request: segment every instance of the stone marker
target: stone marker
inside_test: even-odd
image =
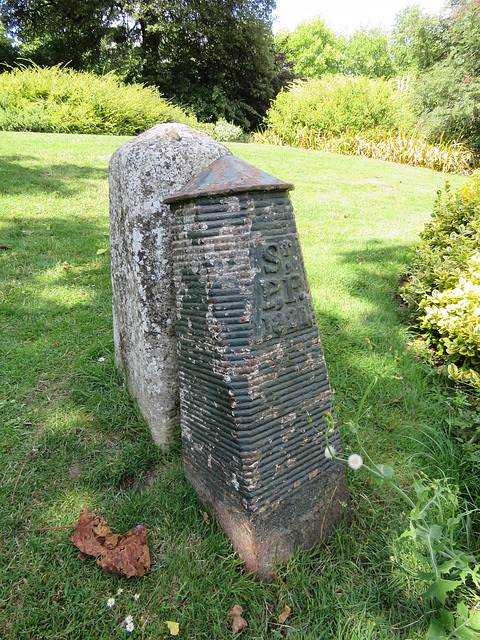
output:
[[[176,296],[183,454],[185,473],[203,503],[209,506],[245,564],[245,568],[266,581],[274,575],[274,562],[285,563],[297,545],[309,547],[328,535],[333,525],[350,509],[344,464],[325,458],[325,438],[311,426],[323,431],[325,412],[334,413],[330,387],[288,190],[294,187],[232,156],[223,156],[167,201],[172,207],[174,277]],[[328,442],[341,453],[340,436],[336,427]]]
[[[225,146],[182,124],[168,123],[155,126],[119,148],[111,157],[109,168],[110,204],[110,237],[113,297],[113,321],[116,365],[126,374],[131,395],[137,399],[140,410],[148,423],[155,442],[164,448],[168,447],[178,421],[178,368],[176,352],[174,305],[171,258],[171,222],[169,208],[163,201],[220,156],[231,153]]]

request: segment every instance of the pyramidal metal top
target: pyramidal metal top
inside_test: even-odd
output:
[[[203,197],[223,195],[232,195],[236,193],[263,190],[289,190],[294,188],[294,184],[284,182],[260,169],[233,155],[224,155],[216,160],[203,171],[191,180],[181,189],[163,201],[168,204]]]

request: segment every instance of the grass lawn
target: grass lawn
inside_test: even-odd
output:
[[[107,167],[111,153],[127,139],[115,137],[0,132],[0,243],[10,248],[0,250],[0,340],[2,363],[0,374],[0,638],[32,640],[105,640],[126,637],[124,618],[131,613],[135,626],[132,637],[156,640],[171,637],[166,621],[179,622],[179,638],[231,639],[230,609],[240,603],[249,626],[239,636],[246,639],[378,640],[423,638],[435,605],[419,597],[425,588],[414,576],[418,567],[410,543],[398,537],[408,524],[408,508],[386,488],[373,483],[366,473],[349,471],[353,521],[350,528],[339,527],[326,544],[296,555],[271,585],[260,584],[244,573],[216,522],[206,523],[194,493],[183,477],[180,447],[165,456],[153,445],[149,432],[114,367],[108,242],[108,196]],[[412,336],[396,297],[398,279],[408,266],[411,247],[430,214],[437,190],[444,186],[446,175],[378,161],[288,148],[230,144],[233,153],[296,186],[292,198],[346,452],[350,453],[354,444],[349,429],[362,394],[375,375],[379,378],[365,405],[361,421],[363,441],[374,459],[395,466],[399,481],[408,484],[411,468],[439,469],[462,480],[460,465],[439,435],[448,415],[449,382],[416,356]],[[37,529],[67,526],[76,521],[83,506],[105,518],[115,532],[122,533],[140,523],[148,525],[152,568],[147,577],[128,579],[104,573],[91,559],[82,562],[67,536],[72,529]],[[120,587],[124,590],[110,610],[105,605]],[[287,604],[292,612],[283,624],[278,619]],[[455,187],[464,179],[449,175]]]

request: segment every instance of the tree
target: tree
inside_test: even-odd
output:
[[[415,102],[421,126],[429,132],[431,136],[437,138],[441,135],[451,138],[466,140],[478,154],[480,149],[480,0],[453,0],[450,4],[450,11],[442,20],[442,38],[443,48],[442,55],[425,69],[418,79],[415,95]]]
[[[135,16],[139,31],[138,38],[141,60],[141,81],[154,84],[167,96],[179,103],[189,105],[201,120],[214,121],[222,117],[247,129],[257,126],[274,96],[275,59],[271,23],[268,18],[274,6],[271,0],[159,0],[154,3],[142,1]]]
[[[423,14],[418,5],[412,5],[396,15],[396,22],[392,33],[391,46],[396,66],[401,73],[416,73],[423,72],[444,57],[445,53],[447,25],[440,15]]]
[[[341,59],[342,38],[338,37],[329,29],[321,18],[317,18],[301,23],[293,32],[281,34],[288,57],[294,64],[294,70],[298,77],[305,78],[321,77],[324,73],[338,73],[340,69]]]
[[[2,23],[0,21],[0,65],[3,64],[12,65],[18,56],[18,52],[15,46],[11,40],[5,34],[5,30]]]
[[[0,0],[0,12],[8,34],[18,42],[21,55],[29,58],[38,64],[51,65],[68,62],[74,69],[93,69],[101,53],[103,39],[107,37],[111,26],[118,17],[118,5],[112,0],[83,0],[79,3],[68,0]]]
[[[373,78],[389,78],[395,76],[397,70],[394,63],[392,54],[389,47],[388,38],[386,33],[380,29],[359,29],[347,40],[343,56],[343,60],[341,66],[342,71],[349,75],[362,75]]]

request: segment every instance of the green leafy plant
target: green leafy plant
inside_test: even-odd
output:
[[[480,173],[476,172],[456,193],[452,193],[447,183],[444,197],[440,192],[432,214],[432,219],[420,234],[424,244],[417,247],[409,281],[402,287],[401,294],[422,329],[436,343],[438,351],[449,364],[448,373],[452,379],[480,388],[480,254],[478,250],[480,243]]]
[[[459,488],[446,478],[430,480],[422,470],[415,474],[410,488],[401,486],[395,479],[395,471],[392,465],[375,463],[363,445],[360,435],[359,423],[367,397],[377,380],[375,378],[367,388],[358,406],[354,422],[350,428],[359,451],[345,458],[339,455],[329,443],[329,437],[334,433],[336,425],[329,411],[325,417],[325,457],[347,463],[353,470],[366,469],[378,482],[385,483],[399,495],[410,509],[410,527],[399,537],[413,540],[414,554],[418,564],[417,579],[428,584],[422,597],[440,603],[441,608],[430,624],[427,638],[471,638],[480,631],[480,612],[475,608],[469,609],[463,600],[465,590],[472,592],[472,598],[480,601],[473,593],[471,587],[480,588],[480,566],[473,555],[468,552],[471,510],[459,494]],[[455,614],[449,607],[457,597]]]

